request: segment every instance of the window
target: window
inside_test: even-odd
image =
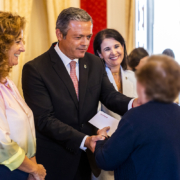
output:
[[[162,53],[164,49],[169,48],[173,50],[174,52],[176,61],[180,63],[180,10],[179,12],[180,4],[180,0],[156,0],[158,1],[152,0],[136,0],[136,47],[143,47],[147,49],[150,54],[160,54]]]

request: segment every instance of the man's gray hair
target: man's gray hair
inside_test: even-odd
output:
[[[92,24],[93,22],[91,16],[84,10],[79,8],[69,7],[71,8],[64,9],[59,15],[56,22],[56,29],[59,29],[63,35],[64,38],[67,34],[69,24],[71,20],[77,21],[81,21],[86,22],[91,21]]]

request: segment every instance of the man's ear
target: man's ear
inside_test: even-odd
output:
[[[61,41],[63,39],[63,35],[59,29],[56,29],[56,35],[58,40]]]
[[[99,51],[97,51],[98,54],[101,59],[103,59],[103,57]]]

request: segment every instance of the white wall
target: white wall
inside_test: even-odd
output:
[[[107,28],[113,28],[117,30],[121,33],[124,38],[126,37],[126,33],[125,20],[125,0],[107,0]]]
[[[125,0],[107,0],[107,28],[113,28],[117,30],[121,33],[124,38],[126,37],[125,20]],[[80,0],[71,0],[71,6],[76,7],[80,7]]]
[[[80,6],[80,0],[70,0],[71,2],[70,1],[71,7],[75,7],[79,8]]]
[[[4,9],[4,0],[0,0],[0,11],[3,11]]]
[[[70,0],[70,3],[72,7],[78,7],[79,9],[80,5],[80,0]],[[4,7],[4,0],[0,0],[0,11],[3,11]]]

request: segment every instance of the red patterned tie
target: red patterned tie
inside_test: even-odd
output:
[[[76,74],[76,62],[75,61],[71,61],[70,64],[70,76],[74,85],[74,86],[77,96],[78,99],[78,80]]]

